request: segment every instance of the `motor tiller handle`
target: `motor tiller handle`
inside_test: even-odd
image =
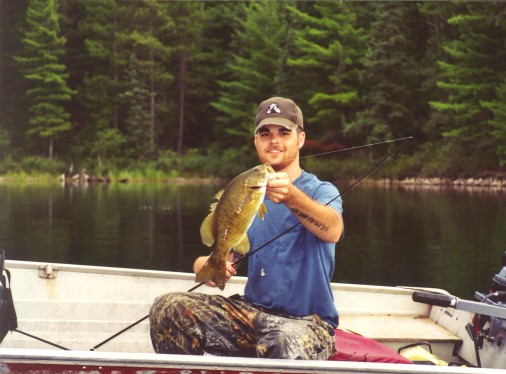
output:
[[[412,296],[412,300],[416,302],[424,303],[437,306],[444,307],[454,307],[456,304],[456,299],[454,296],[436,293],[427,292],[421,291],[415,291]]]

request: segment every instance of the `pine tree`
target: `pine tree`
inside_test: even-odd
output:
[[[457,36],[444,44],[444,49],[449,58],[437,62],[443,74],[443,78],[437,82],[438,87],[447,95],[446,100],[434,101],[430,102],[433,109],[450,113],[452,119],[441,126],[441,133],[463,153],[469,153],[469,149],[473,149],[473,155],[478,155],[481,160],[493,154],[493,138],[490,137],[492,114],[488,105],[482,104],[492,102],[496,99],[496,90],[506,70],[506,52],[504,48],[504,29],[493,23],[496,10],[494,3],[471,3],[460,6],[458,13],[448,19],[448,23],[455,28]]]
[[[78,99],[86,111],[87,116],[86,120],[87,128],[91,138],[100,130],[112,127],[117,129],[121,126],[119,94],[126,89],[122,79],[129,60],[129,54],[123,52],[122,37],[122,31],[127,23],[125,18],[130,18],[122,6],[114,0],[106,0],[94,1],[80,0],[83,7],[83,16],[77,25],[79,33],[84,36],[84,43],[86,50],[86,56],[83,62],[85,71],[83,81],[79,91]]]
[[[190,130],[188,118],[188,114],[195,105],[188,105],[188,97],[192,92],[201,82],[196,83],[192,81],[192,73],[196,72],[195,65],[208,63],[202,57],[201,51],[203,47],[203,32],[205,19],[204,3],[186,2],[171,2],[168,11],[178,21],[174,23],[174,27],[170,35],[170,39],[165,42],[171,46],[171,54],[174,68],[173,73],[175,78],[174,97],[177,97],[177,123],[177,127],[171,126],[169,127],[178,129],[177,152],[180,156],[183,152],[186,144],[186,137]]]
[[[201,21],[203,28],[197,40],[199,44],[198,48],[193,48],[194,52],[188,67],[187,82],[187,103],[185,113],[186,124],[184,138],[184,145],[189,148],[194,147],[203,148],[223,138],[220,133],[214,132],[216,122],[215,118],[220,114],[211,104],[217,100],[217,93],[220,87],[218,82],[228,80],[230,75],[227,69],[227,62],[231,61],[233,52],[230,47],[233,36],[233,31],[236,27],[243,4],[239,2],[205,1],[204,6],[204,17]],[[196,133],[200,136],[187,136]]]
[[[308,101],[314,112],[305,111],[305,121],[316,125],[317,133],[326,132],[333,135],[340,134],[344,123],[352,116],[358,100],[358,78],[365,42],[362,29],[356,27],[356,16],[350,9],[348,4],[339,2],[321,2],[306,10],[301,10],[294,6],[289,8],[295,19],[294,23],[295,31],[295,44],[297,51],[293,57],[288,59],[288,65],[294,69],[294,73],[300,81],[301,89],[305,94],[300,97],[300,101]]]
[[[125,117],[126,148],[127,156],[133,159],[136,158],[143,160],[149,159],[153,157],[155,153],[155,147],[153,135],[150,131],[151,125],[150,98],[150,90],[147,82],[143,81],[139,76],[139,63],[134,55],[132,56],[130,65],[127,71],[127,82],[130,88],[119,95],[128,106]]]
[[[23,106],[24,94],[24,90],[20,89],[18,82],[23,79],[17,72],[17,67],[15,62],[12,58],[12,51],[19,49],[21,37],[18,32],[14,32],[25,19],[27,5],[26,1],[12,1],[0,0],[0,159],[4,156],[13,154],[12,149],[10,149],[10,143],[18,140],[25,150],[28,150],[28,140],[27,142],[24,135],[26,128],[20,124],[27,123],[26,111],[17,109]]]
[[[441,143],[442,135],[440,128],[440,124],[452,122],[453,115],[447,111],[439,111],[431,110],[428,102],[435,101],[444,101],[447,97],[447,93],[437,87],[437,82],[443,79],[444,74],[438,66],[437,61],[441,61],[447,59],[447,55],[444,49],[444,43],[448,40],[454,37],[454,32],[451,26],[448,25],[447,19],[452,17],[459,7],[454,2],[417,2],[419,11],[427,26],[426,46],[424,55],[420,62],[421,70],[423,76],[420,93],[419,101],[424,104],[424,118],[426,118],[425,124],[422,124],[421,131],[421,137],[417,137],[417,143],[423,142],[427,142],[426,147],[429,153],[433,155],[435,150],[441,151],[443,148]]]
[[[496,99],[489,102],[482,101],[481,105],[485,108],[491,111],[492,115],[488,122],[491,129],[490,133],[492,136],[491,142],[494,146],[499,162],[500,167],[506,167],[506,79],[496,88]]]
[[[68,114],[65,108],[65,104],[70,101],[73,92],[67,85],[68,74],[65,66],[60,61],[65,52],[64,48],[66,39],[60,35],[59,16],[56,0],[30,0],[27,11],[26,18],[27,25],[24,33],[23,48],[15,58],[19,65],[23,75],[30,85],[27,94],[30,104],[29,110],[31,114],[29,121],[31,128],[28,133],[48,140],[48,158],[53,159],[53,146],[54,140],[60,134],[68,131],[71,127]]]
[[[493,137],[492,144],[496,151],[500,167],[506,168],[506,78],[502,78],[502,82],[499,77],[495,92],[496,94],[495,99],[489,102],[483,101],[481,103],[483,107],[489,109],[492,113],[493,116],[489,122],[492,130],[491,134]],[[494,17],[492,17],[493,25],[498,27],[503,37],[506,33],[506,3],[496,3],[494,9]],[[499,68],[498,77],[502,75],[506,75],[506,65],[501,65]]]
[[[364,64],[365,69],[361,75],[361,86],[366,90],[362,98],[362,108],[357,115],[357,119],[346,126],[345,130],[347,134],[369,142],[410,135],[421,125],[417,122],[417,98],[421,79],[417,61],[423,48],[420,48],[416,36],[419,25],[420,18],[415,4],[408,2],[399,3],[379,2],[371,4],[374,16],[374,20],[371,25],[371,32]]]
[[[149,121],[144,121],[140,113],[131,118],[132,110],[128,109],[126,121],[130,123],[130,134],[142,132],[144,141],[139,144],[142,150],[144,158],[152,158],[156,155],[157,145],[156,135],[157,131],[157,119],[159,115],[159,108],[166,105],[163,98],[174,75],[167,68],[165,62],[171,57],[174,48],[168,43],[164,43],[162,39],[164,35],[172,30],[174,25],[170,11],[172,3],[158,2],[145,0],[141,3],[132,3],[125,5],[129,10],[131,16],[130,25],[125,31],[124,36],[127,50],[131,52],[129,71],[130,83],[128,88],[129,92],[138,90],[140,94],[131,97],[135,102],[130,102],[129,107],[133,105],[138,108],[146,108]],[[130,142],[138,142],[138,138],[132,135]],[[137,120],[138,129],[132,131]]]
[[[264,1],[257,1],[244,6],[245,15],[240,21],[240,25],[236,30],[236,44],[232,47],[234,51],[231,61],[227,64],[228,74],[227,80],[220,81],[219,99],[212,104],[222,115],[217,117],[217,131],[225,132],[233,136],[237,139],[250,140],[254,125],[254,116],[258,103],[267,97],[286,94],[285,89],[283,68],[286,64],[286,53],[284,48],[287,43],[288,31],[286,26],[284,4],[280,2]]]
[[[157,123],[162,121],[160,113],[167,113],[168,88],[173,76],[167,62],[171,55],[170,43],[161,39],[173,29],[169,3],[148,1],[122,3],[112,0],[101,0],[95,2],[83,1],[85,16],[79,27],[81,32],[86,36],[85,43],[89,57],[86,73],[81,91],[80,99],[84,107],[88,109],[91,124],[83,129],[81,137],[88,148],[105,129],[114,128],[127,137],[128,153],[136,150],[140,153],[131,155],[135,158],[149,159],[156,155],[157,145]],[[139,110],[144,110],[145,114],[140,115]],[[139,138],[136,134],[143,134]]]

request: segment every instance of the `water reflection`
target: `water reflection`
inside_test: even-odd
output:
[[[188,270],[188,254],[205,251],[198,239],[198,231],[193,230],[197,220],[203,216],[215,191],[217,186],[188,186],[145,184],[108,184],[84,186],[20,186],[0,185],[0,199],[2,206],[0,210],[0,245],[7,250],[10,258],[39,261],[69,262],[79,264],[149,268],[154,269]]]
[[[0,185],[0,245],[11,259],[181,271],[190,271],[194,258],[210,251],[200,241],[199,227],[219,186],[210,184],[188,185],[136,183],[122,184],[113,183],[82,186],[64,185]],[[506,192],[487,189],[451,189],[424,187],[377,188],[363,185],[344,195],[345,238],[337,245],[334,281],[371,284],[440,287],[462,297],[472,298],[475,290],[485,291],[490,284],[492,275],[499,271],[501,254],[506,250]],[[341,190],[345,189],[344,183],[336,183]]]
[[[498,272],[501,266],[501,255],[506,248],[506,194],[480,190],[419,188],[415,189],[397,188],[396,189],[364,187],[347,195],[345,209],[347,236],[344,242],[338,245],[337,257],[339,273],[335,276],[341,281],[360,283],[368,282],[376,284],[441,287],[463,297],[472,298],[475,290],[482,290],[490,285],[492,275]]]

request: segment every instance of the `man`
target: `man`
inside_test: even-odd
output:
[[[338,314],[334,304],[330,283],[334,267],[335,244],[343,234],[342,205],[338,190],[330,183],[320,181],[313,175],[302,170],[299,161],[299,151],[305,140],[303,117],[300,108],[290,99],[274,97],[260,103],[255,120],[254,142],[260,161],[271,165],[276,173],[268,183],[265,202],[268,213],[262,221],[257,217],[248,231],[248,238],[253,249],[262,245],[290,227],[297,226],[248,258],[248,279],[244,296],[226,298],[222,296],[196,293],[178,293],[165,295],[156,299],[150,311],[151,337],[156,353],[202,354],[207,352],[215,355],[299,359],[328,359],[334,352],[333,330],[338,324]],[[227,279],[236,274],[232,252],[227,268]],[[193,269],[197,273],[210,256],[196,258]]]

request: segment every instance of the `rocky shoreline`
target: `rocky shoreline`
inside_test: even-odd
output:
[[[432,178],[426,178],[415,177],[411,178],[407,178],[399,180],[386,178],[380,179],[363,181],[367,184],[370,184],[397,187],[395,186],[430,187],[439,187],[468,188],[485,188],[506,190],[506,179],[500,178],[459,178],[455,179],[447,178],[440,178],[436,177]]]
[[[458,178],[454,179],[450,178],[432,177],[411,177],[402,179],[382,178],[377,179],[367,178],[360,183],[367,185],[389,187],[420,188],[439,188],[482,189],[506,191],[506,177],[482,177]],[[181,185],[198,184],[214,184],[218,185],[225,184],[226,180],[219,178],[192,178],[169,178],[158,182]],[[33,178],[27,178],[22,181],[24,183],[36,183],[47,182],[47,179]],[[11,182],[20,182],[19,180],[2,177],[0,175],[0,184]],[[341,182],[349,185],[357,181],[355,180],[336,180],[336,183]],[[137,183],[147,182],[147,180],[133,178],[128,182]]]

